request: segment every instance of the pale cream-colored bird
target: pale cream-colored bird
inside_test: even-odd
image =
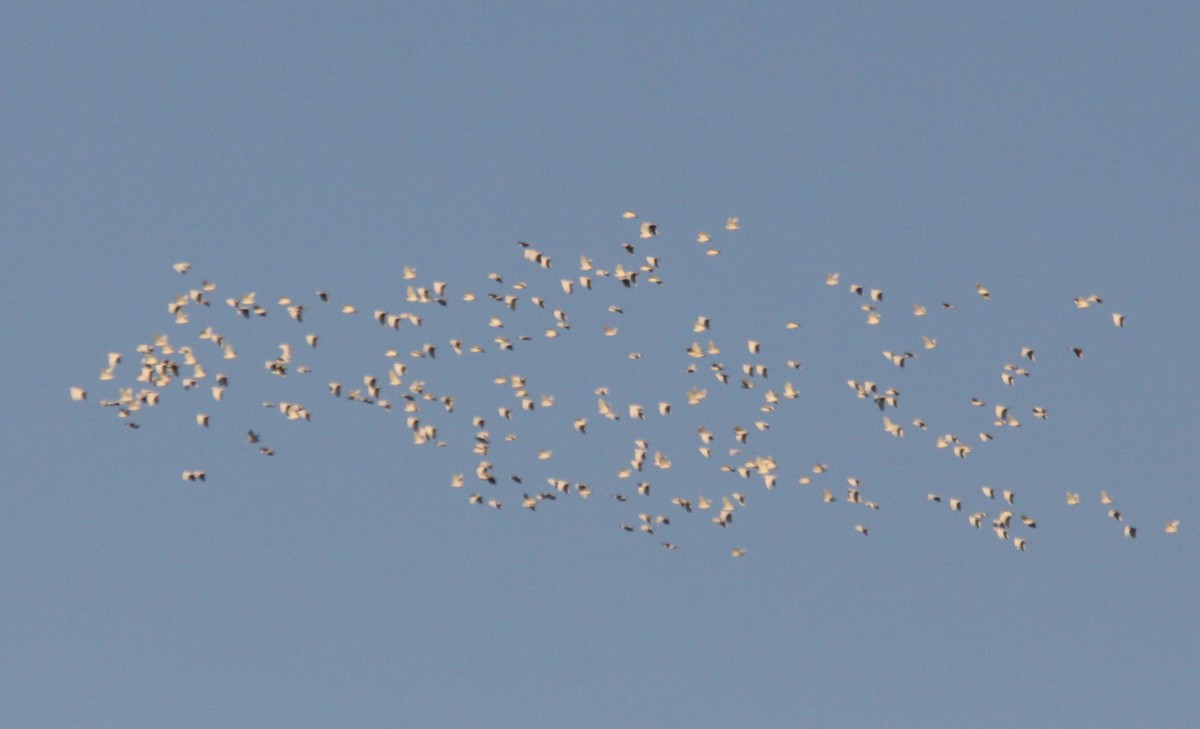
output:
[[[885,431],[896,437],[903,437],[904,433],[903,427],[893,422],[885,415],[883,418],[883,424]]]

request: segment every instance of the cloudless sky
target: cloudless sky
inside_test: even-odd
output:
[[[85,4],[10,3],[0,28],[0,324],[5,382],[0,428],[0,725],[7,727],[485,726],[490,727],[1193,726],[1200,713],[1196,379],[1200,201],[1200,11],[1192,3],[833,3]],[[135,383],[137,347],[158,333],[194,347],[210,372],[231,375],[225,401],[172,384],[131,430],[98,402]],[[390,346],[433,393],[457,397],[454,414],[422,403],[448,447],[414,446],[402,413],[331,398],[325,383],[386,374]],[[563,294],[582,254],[609,270],[659,257],[662,281]],[[1016,491],[1015,512],[1038,518],[1021,553],[987,526],[1003,505],[979,493],[983,484]],[[849,378],[900,389],[904,439],[885,434],[877,410],[844,385]],[[668,498],[747,494],[728,530],[668,503]],[[495,408],[520,404],[496,377],[516,374],[556,404],[501,421]],[[499,484],[475,480],[473,414],[487,416]],[[219,287],[186,325],[174,325],[166,304],[206,279]],[[591,483],[596,494],[519,507],[553,476]],[[717,470],[761,453],[780,462],[776,488]],[[675,463],[618,479],[640,437]],[[260,366],[289,341],[312,374],[275,378]],[[714,339],[734,383],[723,387],[686,346]],[[552,342],[531,294],[569,312],[571,329]],[[406,303],[406,284],[449,283],[448,306]],[[880,326],[868,326],[852,282],[885,291]],[[253,290],[271,314],[243,321],[222,302]],[[423,327],[379,328],[373,309],[422,314]],[[672,401],[673,414],[631,423],[625,405]],[[643,511],[671,517],[653,536],[620,531]],[[787,380],[802,392],[764,415],[761,394]],[[261,401],[303,402],[313,422],[290,423]],[[239,351],[235,362],[195,336],[211,325]],[[742,362],[770,362],[769,379],[740,389]],[[846,478],[859,478],[878,512],[846,502]],[[973,447],[965,460],[933,446],[948,431]],[[1023,427],[991,428],[991,408],[1008,403]],[[116,382],[96,382],[110,350],[124,353]],[[606,385],[621,421],[597,414],[594,390]],[[550,271],[521,259],[520,240],[554,258]],[[698,424],[718,433],[712,460],[699,456]],[[275,304],[284,295],[307,305],[303,326]],[[743,454],[728,457],[734,424],[752,429]],[[1032,371],[1009,389],[998,378],[1009,361]],[[485,344],[486,354],[454,356],[452,337]],[[466,504],[469,492],[503,498],[503,511]],[[1104,513],[1115,506],[1139,532],[1133,541]],[[962,514],[925,499],[929,491],[966,501]],[[496,351],[496,334],[533,336],[510,352]],[[277,452],[269,459],[244,442],[251,427]],[[487,299],[487,292],[524,297],[514,313]],[[917,353],[901,370],[879,355],[883,350]],[[408,356],[425,341],[439,344],[436,360]],[[1079,311],[1071,299],[1093,293],[1104,303]],[[686,405],[689,387],[709,390],[703,405]],[[643,219],[660,226],[656,239],[638,238]],[[965,519],[977,509],[990,515],[978,532]],[[692,333],[696,316],[712,316],[711,332]],[[202,485],[178,476],[204,468]]]

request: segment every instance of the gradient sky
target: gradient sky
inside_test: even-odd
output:
[[[0,433],[0,723],[6,727],[476,727],[1193,726],[1200,713],[1196,379],[1200,201],[1200,12],[1194,4],[513,3],[187,6],[14,3],[0,29],[0,300],[6,381]],[[137,346],[159,332],[195,346],[232,379],[226,402],[173,386],[128,429],[96,402],[133,383]],[[459,398],[455,413],[435,417],[450,447],[413,446],[402,414],[331,399],[324,383],[384,374],[393,345],[433,390]],[[572,316],[568,336],[468,358],[449,353],[448,337],[491,343],[488,315],[506,319],[505,334],[542,333],[548,313],[456,299],[465,291],[542,295]],[[746,448],[779,459],[777,488],[718,472],[734,425],[759,420],[762,390],[790,378],[801,391]],[[1017,492],[1016,511],[1038,517],[1025,553],[966,523],[967,512],[999,510],[978,492],[983,483]],[[659,256],[663,283],[562,295],[583,254],[608,267]],[[452,304],[421,308],[425,326],[392,332],[370,321],[371,310],[405,311],[403,266],[450,285]],[[689,342],[718,340],[726,367],[771,362],[770,381],[749,392],[683,371]],[[502,512],[465,503],[476,487],[470,417],[521,438],[494,445]],[[892,439],[845,379],[873,380],[903,392],[896,420],[925,417],[933,430]],[[643,502],[615,474],[640,436],[675,460]],[[736,491],[748,496],[729,530],[666,503],[671,495]],[[556,406],[500,424],[495,408],[514,399],[493,377],[520,373]],[[605,384],[615,403],[673,401],[671,417],[605,423],[591,392]],[[554,473],[591,483],[597,495],[519,508]],[[176,327],[165,305],[204,279],[217,283],[213,306]],[[996,401],[1019,408],[1023,425],[984,445],[974,435]],[[259,365],[290,340],[314,373],[274,378]],[[885,290],[882,325],[869,328],[848,283]],[[1009,390],[997,376],[1025,345],[1039,349],[1030,378]],[[227,364],[194,338],[208,324],[230,337],[241,357]],[[220,302],[254,290],[272,313],[244,322]],[[298,400],[315,412],[312,423],[289,423],[260,402]],[[652,537],[618,530],[643,510],[673,518]],[[696,453],[698,422],[726,429],[711,462]],[[974,453],[960,461],[932,444],[942,431],[968,436]],[[1098,501],[1104,489],[1140,534],[1130,541]],[[878,513],[845,503],[845,478],[858,477]],[[95,381],[109,350],[126,355],[116,383]],[[521,260],[520,240],[554,257],[549,273]],[[309,305],[303,327],[274,305],[284,295]],[[643,242],[625,209],[659,224],[660,236]],[[963,514],[925,500],[927,491],[968,500]],[[266,459],[243,441],[251,427],[277,452]],[[796,483],[818,461],[831,466],[818,486]],[[442,346],[436,361],[406,356],[426,340]],[[709,401],[689,409],[683,391],[706,386]],[[881,350],[919,354],[900,371]],[[715,258],[694,241],[699,229],[714,234]],[[1081,312],[1071,299],[1091,293],[1105,303]],[[206,484],[181,482],[187,468],[206,469]],[[711,333],[691,333],[700,314],[714,318]],[[764,341],[760,361],[745,352],[746,338]],[[301,351],[307,331],[322,334],[318,349]],[[570,430],[576,415],[590,418],[588,436]],[[70,402],[71,385],[89,389],[88,403]]]

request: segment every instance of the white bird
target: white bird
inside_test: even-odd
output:
[[[85,389],[80,387],[70,387],[70,394],[72,401],[82,401],[86,400],[87,394]]]
[[[739,229],[739,219],[736,217],[729,217],[726,222],[725,229],[730,231],[734,231]]]
[[[1177,533],[1180,524],[1180,520],[1172,520],[1166,524],[1164,531],[1168,534],[1173,534]]]
[[[903,437],[904,432],[903,427],[893,422],[885,415],[883,418],[883,424],[885,431],[896,437]]]
[[[651,222],[643,222],[640,227],[640,237],[644,239],[652,238],[657,235],[657,225]]]
[[[1124,327],[1125,320],[1125,316],[1117,313],[1112,313],[1112,319],[1114,326],[1119,327]]]
[[[181,262],[174,263],[172,267],[174,271],[180,274],[186,274],[191,267],[190,263],[181,261]]]

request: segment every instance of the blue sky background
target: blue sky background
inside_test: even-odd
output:
[[[154,6],[15,4],[0,29],[0,218],[5,391],[0,426],[0,722],[9,727],[414,726],[577,727],[856,726],[1192,726],[1200,713],[1197,614],[1196,310],[1200,13],[1193,4],[559,4]],[[196,347],[210,371],[231,375],[225,402],[172,385],[132,431],[95,403],[134,383],[137,346],[159,332]],[[385,374],[390,346],[433,391],[458,397],[454,414],[422,409],[449,447],[413,446],[402,414],[330,398],[325,383]],[[751,427],[765,387],[801,389],[752,433],[744,455],[772,454],[781,465],[775,490],[721,472],[734,423]],[[1015,511],[1038,518],[1025,553],[966,523],[967,512],[1000,510],[978,492],[983,483],[1017,492]],[[581,254],[608,268],[659,256],[663,283],[562,295]],[[771,364],[770,379],[749,392],[684,370],[688,343],[712,338],[728,370],[754,360]],[[873,380],[903,392],[894,420],[927,419],[931,431],[892,439],[844,380]],[[747,494],[729,530],[668,504],[669,496],[735,492]],[[674,460],[669,472],[648,467],[649,499],[615,476],[640,436]],[[514,373],[557,404],[501,423],[495,408],[515,401],[493,378]],[[598,386],[617,404],[673,402],[671,417],[607,422],[594,411]],[[403,265],[451,286],[446,308],[404,303]],[[487,416],[499,484],[477,487],[470,416]],[[205,279],[217,283],[213,306],[176,327],[165,304]],[[553,475],[589,482],[597,494],[518,508]],[[261,368],[288,341],[313,374],[275,378]],[[531,294],[569,312],[573,329],[551,343]],[[885,290],[880,326],[867,326],[849,282]],[[997,375],[1027,345],[1039,350],[1030,378],[1006,389]],[[369,320],[374,308],[421,313],[425,326],[393,332]],[[1023,424],[980,444],[994,402],[1009,404]],[[253,290],[272,313],[244,322],[220,302]],[[228,337],[241,356],[227,363],[195,335],[209,324]],[[512,352],[495,352],[487,317],[499,315],[506,335],[535,335]],[[619,531],[642,511],[672,517],[653,537]],[[1129,541],[1098,501],[1104,488],[1140,534]],[[301,401],[314,421],[292,424],[261,401]],[[974,451],[960,461],[932,444],[941,432],[959,433]],[[878,513],[845,502],[847,477],[860,478]],[[488,345],[487,354],[456,359],[446,344],[454,336]],[[109,350],[126,355],[116,383],[95,381]],[[550,272],[521,260],[519,239],[554,257]],[[660,236],[643,242],[624,209],[658,223]],[[697,454],[699,423],[719,434],[711,461]],[[283,295],[309,305],[303,326],[274,304]],[[963,514],[925,500],[930,490],[966,500]],[[243,441],[253,427],[278,454],[265,459]],[[486,292],[526,296],[515,313],[486,300]],[[480,490],[505,501],[501,512],[465,503]],[[884,349],[919,354],[901,371],[878,354]],[[425,341],[440,343],[435,361],[406,356]],[[1105,303],[1080,312],[1071,299],[1095,292]],[[694,236],[703,228],[722,255],[706,256]],[[708,388],[705,404],[689,409],[682,393]],[[207,484],[180,482],[187,468],[205,468]],[[88,403],[70,402],[69,386],[87,386]],[[691,333],[700,314],[713,317],[712,332]],[[585,437],[569,427],[582,414],[592,422]],[[798,485],[817,461],[830,472]]]

